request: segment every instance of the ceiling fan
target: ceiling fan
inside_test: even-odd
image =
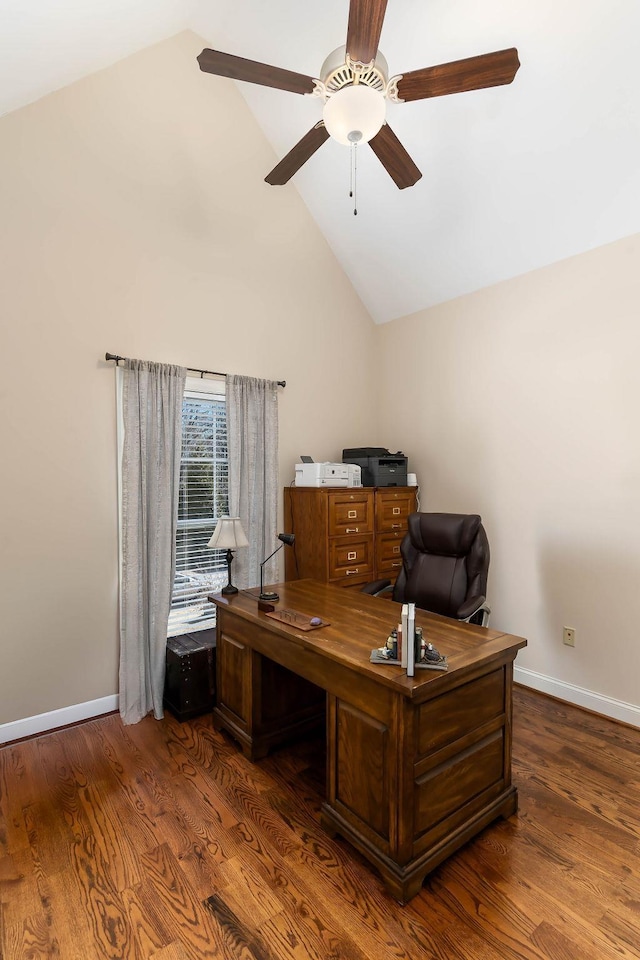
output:
[[[352,145],[367,142],[400,190],[415,184],[422,174],[385,120],[386,100],[398,103],[512,83],[520,65],[517,50],[512,48],[417,70],[389,77],[386,60],[377,49],[388,0],[350,0],[346,45],[331,52],[322,66],[319,79],[211,49],[204,49],[197,58],[201,71],[306,95],[311,95],[325,100],[322,117],[264,179],[271,185],[284,185],[331,135],[342,144]]]

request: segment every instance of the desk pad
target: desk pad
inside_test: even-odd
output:
[[[330,625],[330,622],[321,619],[319,623],[311,623],[311,619],[318,619],[290,609],[281,609],[265,614],[267,616],[303,631],[309,631]]]

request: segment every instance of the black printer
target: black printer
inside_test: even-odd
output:
[[[400,451],[392,455],[386,448],[372,447],[343,449],[343,463],[354,463],[361,467],[362,486],[376,486],[380,487],[401,486],[407,486],[407,458]]]

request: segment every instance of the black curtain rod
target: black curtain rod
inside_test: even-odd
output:
[[[200,374],[201,378],[207,375],[226,377],[228,374],[219,372],[199,369],[197,368],[187,367],[188,371]],[[105,361],[115,361],[116,364],[127,359],[127,358],[109,353],[105,353]],[[282,387],[286,387],[286,381],[282,380],[277,382],[277,384]]]

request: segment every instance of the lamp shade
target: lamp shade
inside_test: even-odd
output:
[[[386,108],[384,97],[382,93],[363,84],[357,84],[344,87],[329,97],[323,109],[323,119],[328,133],[339,142],[345,145],[370,141],[379,131],[384,123]]]
[[[223,548],[234,550],[239,547],[248,546],[248,541],[245,534],[239,517],[220,517],[217,522],[214,532],[207,546],[212,549]]]

